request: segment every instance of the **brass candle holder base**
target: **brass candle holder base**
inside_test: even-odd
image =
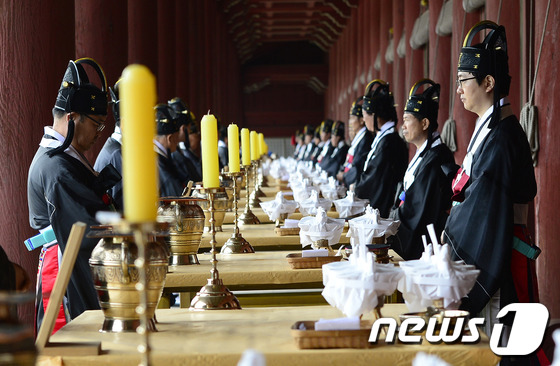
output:
[[[208,279],[208,284],[202,288],[192,300],[190,308],[194,310],[208,310],[241,309],[240,303],[233,293],[231,293],[223,283],[221,279]]]
[[[255,193],[253,191],[249,199],[249,203],[250,207],[255,208],[259,208],[260,206],[261,200],[253,194]]]
[[[251,253],[255,253],[254,249],[248,241],[242,237],[241,233],[234,233],[226,242],[221,249],[221,254],[232,254]]]
[[[244,225],[256,224],[260,224],[260,220],[254,214],[247,206],[243,214],[239,216],[238,222],[239,224]]]
[[[170,256],[169,261],[169,265],[173,266],[184,265],[196,265],[200,264],[198,259],[197,254],[174,254]]]

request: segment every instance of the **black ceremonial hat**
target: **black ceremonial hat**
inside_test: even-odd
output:
[[[325,119],[321,124],[320,127],[320,131],[327,133],[331,133],[332,126],[333,124],[333,120],[329,119]]]
[[[344,138],[345,132],[345,127],[343,122],[341,121],[336,121],[333,125],[332,130],[332,134],[335,136]]]
[[[179,125],[176,113],[173,110],[173,109],[166,104],[159,104],[154,107],[156,111],[156,115],[157,135],[167,135],[172,134],[179,131]]]
[[[184,101],[178,97],[176,97],[168,101],[168,104],[173,110],[177,115],[178,119],[179,125],[188,125],[193,122],[193,119],[190,112],[188,107]]]
[[[350,111],[350,115],[357,116],[355,117],[361,118],[363,117],[362,108],[362,102],[364,97],[362,96],[361,96],[353,102]]]
[[[110,86],[109,89],[109,93],[111,100],[112,109],[115,121],[120,127],[120,103],[119,92],[118,87],[122,79],[119,79],[112,88]]]
[[[55,108],[68,113],[75,112],[82,114],[99,115],[107,115],[107,84],[104,72],[98,63],[94,60],[90,58],[82,58],[75,61],[70,60],[60,86],[55,104]],[[92,83],[91,84],[83,65],[88,65],[92,67],[97,74],[100,80],[100,88]]]
[[[410,90],[409,97],[404,110],[405,113],[411,113],[420,118],[418,119],[426,118],[430,121],[430,125],[434,124],[437,129],[437,123],[439,104],[440,85],[429,79],[422,79],[414,84]],[[422,86],[426,86],[423,92],[416,93]]]
[[[314,131],[314,137],[316,138],[320,138],[321,125],[320,127],[320,125],[316,127]]]
[[[386,120],[396,120],[396,113],[393,96],[389,89],[389,84],[381,79],[376,79],[373,80],[366,86],[365,93],[363,100],[363,111],[374,115],[374,123],[375,129],[378,129],[377,122],[377,115]]]
[[[508,95],[511,78],[509,74],[507,47],[507,41],[504,27],[497,24],[491,21],[486,20],[480,22],[473,26],[466,36],[459,56],[458,71],[474,73],[483,76],[489,75],[493,76],[496,82],[496,90],[498,94]],[[478,33],[484,30],[489,30],[482,43],[473,45],[473,41]]]
[[[303,134],[305,135],[309,135],[313,136],[314,134],[314,128],[310,125],[305,125],[303,130]]]

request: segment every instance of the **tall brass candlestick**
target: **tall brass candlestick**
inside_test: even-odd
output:
[[[217,251],[216,248],[216,234],[214,212],[214,194],[225,191],[225,188],[220,187],[218,188],[203,188],[203,193],[207,193],[209,201],[210,223],[210,230],[212,237],[210,242],[211,246],[212,260],[211,276],[206,285],[205,284],[193,299],[191,303],[191,309],[196,310],[241,309],[238,299],[223,285],[223,281],[219,277],[219,273],[217,267],[218,262],[216,258]]]
[[[245,172],[227,172],[229,173],[224,173],[233,179],[233,194],[234,216],[234,232],[221,249],[221,253],[225,254],[246,253],[255,253],[254,249],[246,239],[242,235],[239,230],[238,223],[238,205],[237,182],[237,178],[243,176]]]
[[[245,176],[246,188],[246,204],[244,213],[238,218],[238,223],[246,225],[251,224],[260,224],[259,220],[254,214],[251,210],[250,205],[250,197],[249,176],[249,172],[252,165],[244,165]]]
[[[249,200],[250,202],[251,207],[256,208],[260,207],[260,201],[259,197],[263,197],[266,195],[260,190],[258,180],[258,169],[259,161],[257,160],[253,160],[252,162],[253,178],[253,192],[252,192]]]

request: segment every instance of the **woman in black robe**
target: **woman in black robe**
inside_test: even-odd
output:
[[[403,136],[407,142],[416,146],[416,153],[410,162],[408,166],[402,183],[397,191],[398,195],[391,216],[401,221],[396,239],[392,247],[404,260],[419,259],[423,251],[422,235],[428,236],[426,225],[434,224],[436,231],[441,233],[448,217],[447,213],[451,206],[451,179],[445,175],[442,166],[454,163],[454,156],[447,146],[443,144],[437,130],[438,104],[440,86],[431,80],[425,79],[416,83],[412,88],[404,111],[403,122]],[[414,93],[424,85],[426,86],[422,93]]]

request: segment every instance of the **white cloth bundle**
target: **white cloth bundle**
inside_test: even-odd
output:
[[[314,188],[310,192],[310,196],[302,201],[298,201],[299,203],[300,211],[303,216],[309,216],[318,214],[318,209],[321,208],[325,211],[329,211],[332,205],[332,201],[324,198],[319,198],[318,192]],[[295,191],[294,194],[294,198],[297,200],[295,197]]]
[[[349,230],[346,236],[351,238],[350,241],[354,247],[354,243],[367,244],[371,244],[373,237],[388,236],[395,235],[400,224],[399,220],[384,219],[380,218],[379,210],[373,209],[368,204],[365,214],[359,217],[349,220]]]
[[[334,262],[323,265],[323,282],[325,286],[322,294],[329,304],[339,309],[348,317],[361,315],[372,311],[378,304],[379,296],[393,294],[399,280],[403,275],[402,270],[392,264],[383,264],[375,263],[375,254],[367,252],[358,257],[353,253],[348,262]]]
[[[278,159],[271,162],[270,166],[270,170],[269,172],[272,177],[276,179],[280,179],[286,181],[289,179],[290,173],[291,171],[295,171],[297,165],[297,161],[291,157],[287,158],[282,157]]]
[[[321,239],[327,239],[329,244],[332,245],[339,243],[340,238],[345,222],[341,219],[334,219],[327,216],[325,210],[320,207],[317,210],[317,215],[304,217],[300,220],[298,225],[300,228],[300,242],[303,247]]]
[[[293,192],[294,200],[300,204],[304,201],[312,196],[313,192],[318,193],[317,188],[310,185],[309,180],[306,178],[296,184],[289,184]]]
[[[320,189],[323,196],[324,197],[332,201],[333,201],[339,198],[340,192],[340,187],[337,180],[333,177],[328,177],[328,179],[326,183],[320,185]],[[344,191],[345,191],[344,187],[342,187]]]
[[[283,192],[277,192],[275,199],[271,201],[261,202],[260,205],[263,210],[269,217],[273,221],[277,220],[281,214],[291,214],[295,211],[298,206],[298,203],[292,200],[287,200],[284,196]]]
[[[354,191],[348,191],[347,196],[344,198],[333,201],[333,202],[340,217],[344,218],[359,214],[364,212],[365,208],[369,201],[366,199],[362,199],[355,197]]]
[[[320,173],[317,169],[317,174],[313,176],[312,181],[315,186],[320,186],[328,183],[328,173],[325,171],[321,171]]]
[[[452,261],[451,258],[449,245],[439,245],[432,225],[428,225],[428,229],[433,244],[428,245],[424,237],[425,251],[419,260],[404,261],[399,264],[405,274],[399,283],[398,288],[401,292],[409,310],[413,312],[421,311],[432,304],[433,300],[443,299],[443,308],[448,308],[457,304],[473,287],[480,272],[471,265],[468,265],[461,261]]]

